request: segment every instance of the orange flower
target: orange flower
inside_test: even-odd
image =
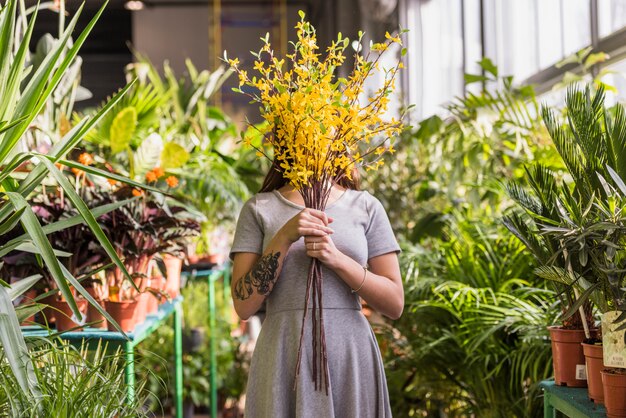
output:
[[[143,191],[139,189],[134,188],[132,191],[133,196],[138,197],[143,195]]]
[[[147,182],[153,182],[157,181],[158,177],[154,172],[155,171],[150,171],[148,172],[147,172],[145,177]]]
[[[156,167],[152,170],[158,179],[159,178],[163,177],[165,173],[163,169],[160,167]]]
[[[117,185],[118,181],[110,178],[108,178],[107,181],[111,186],[113,186]]]
[[[173,188],[177,186],[179,183],[178,179],[174,176],[169,176],[165,180],[169,187]]]
[[[79,176],[85,173],[84,171],[77,168],[72,168],[71,170],[74,175],[78,177]]]
[[[88,166],[94,163],[94,159],[93,158],[90,154],[85,152],[85,153],[80,154],[78,158],[78,162],[84,165]]]

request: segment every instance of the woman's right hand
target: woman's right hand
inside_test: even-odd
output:
[[[296,242],[303,236],[324,236],[335,232],[327,225],[333,221],[333,219],[327,216],[325,212],[309,208],[305,208],[286,223],[279,231],[290,244]]]

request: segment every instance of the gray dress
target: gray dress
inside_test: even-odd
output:
[[[247,385],[245,418],[382,418],[391,417],[387,385],[380,352],[372,329],[362,313],[358,295],[351,293],[350,287],[329,269],[323,267],[323,293],[324,319],[330,377],[329,394],[314,390],[312,375],[312,357],[310,311],[307,318],[301,368],[297,389],[293,388],[309,261],[302,238],[291,246],[285,258],[281,273],[265,303],[266,316],[254,350]],[[326,213],[334,219],[332,240],[338,249],[362,265],[366,265],[369,258],[400,250],[382,204],[368,192],[348,190],[326,208]],[[303,208],[275,191],[257,194],[244,204],[237,225],[231,256],[237,252],[249,252],[261,254],[277,231]]]

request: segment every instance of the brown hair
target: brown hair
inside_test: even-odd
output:
[[[267,192],[275,190],[285,185],[288,181],[283,177],[284,169],[274,160],[263,182],[260,192]],[[335,178],[334,182],[339,185],[347,189],[360,190],[360,180],[358,170],[355,166],[352,171],[352,179],[348,179],[347,176],[343,175]]]

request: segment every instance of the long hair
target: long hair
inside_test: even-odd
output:
[[[287,179],[284,178],[284,170],[276,160],[275,158],[266,176],[259,192],[269,192],[278,189],[287,183]],[[347,189],[360,190],[360,180],[358,170],[355,166],[352,171],[351,175],[352,179],[349,179],[344,175],[334,179],[334,183],[335,183]]]

